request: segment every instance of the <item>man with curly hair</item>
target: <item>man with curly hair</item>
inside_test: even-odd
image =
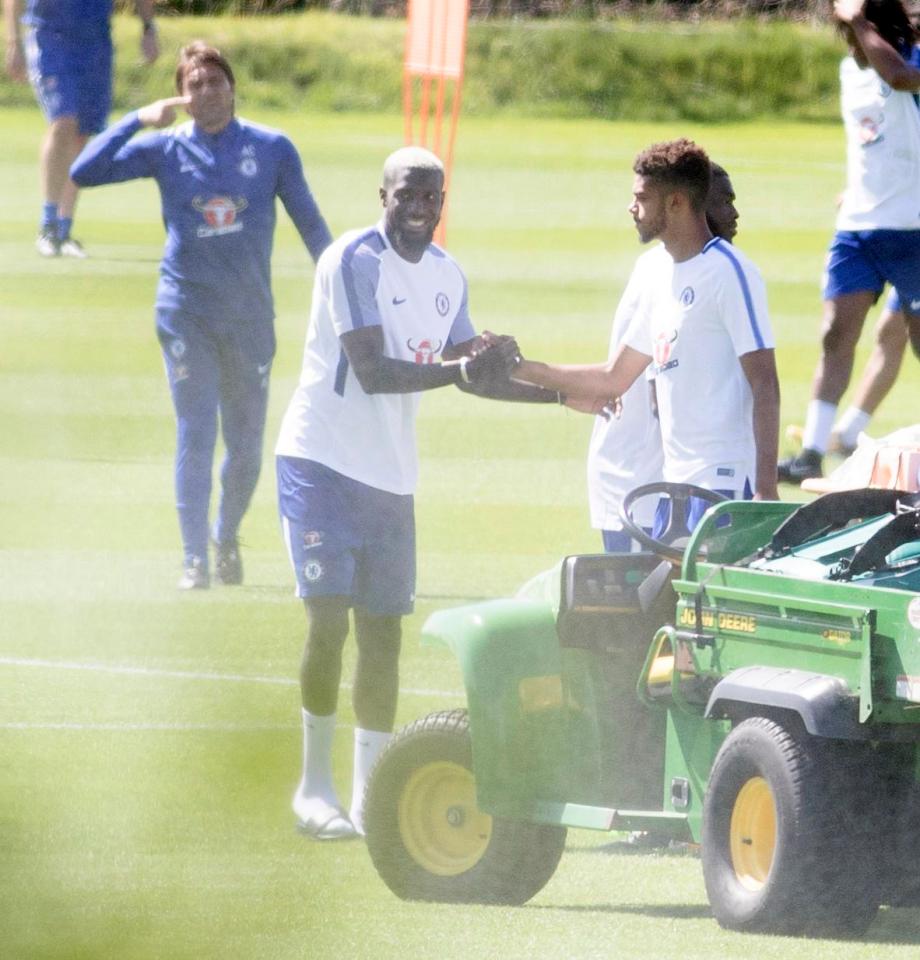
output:
[[[695,484],[733,498],[775,499],[779,392],[765,290],[759,271],[743,253],[712,232],[705,216],[712,166],[704,150],[689,140],[681,139],[652,145],[635,158],[632,203],[628,206],[641,242],[662,241],[661,256],[648,259],[634,316],[612,357],[604,364],[564,366],[521,359],[513,377],[601,404],[609,397],[621,397],[651,364],[656,383],[664,456],[664,480]],[[686,520],[690,529],[698,520],[706,505],[694,500]]]
[[[623,526],[620,511],[625,496],[637,487],[662,480],[663,457],[654,382],[640,376],[623,399],[623,408],[619,417],[596,417],[589,448],[587,467],[589,503],[592,526],[601,531],[605,552],[627,552],[639,547]],[[706,219],[713,234],[731,243],[737,232],[738,211],[735,205],[735,191],[729,175],[723,167],[713,161],[711,183],[706,206]],[[667,253],[662,245],[656,244],[638,258],[616,309],[610,339],[608,356],[613,357],[633,317],[641,296],[646,266]],[[653,524],[654,504],[643,500],[637,504],[635,518],[643,528],[651,530]]]

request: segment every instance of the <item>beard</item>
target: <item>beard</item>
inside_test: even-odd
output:
[[[658,238],[664,230],[666,225],[666,216],[663,210],[653,220],[641,222],[635,224],[638,234],[641,243],[646,244]]]

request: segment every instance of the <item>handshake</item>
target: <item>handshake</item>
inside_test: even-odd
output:
[[[478,386],[482,386],[507,381],[517,365],[521,363],[522,357],[514,336],[494,334],[485,330],[482,335],[476,338],[471,354],[460,361],[461,378],[463,382]]]

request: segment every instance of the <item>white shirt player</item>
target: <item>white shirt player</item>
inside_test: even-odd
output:
[[[622,412],[619,418],[596,418],[590,441],[587,468],[589,503],[592,528],[603,530],[620,530],[619,508],[626,494],[636,487],[662,479],[663,458],[660,428],[651,408],[649,381],[641,376],[622,397]],[[671,261],[663,245],[658,245],[639,256],[617,307],[611,332],[608,357],[613,357],[638,307],[647,274],[653,279],[659,274],[655,267],[662,260]],[[640,525],[651,527],[656,504],[649,498],[636,503],[641,512],[635,516]]]
[[[664,479],[673,482],[693,483],[711,489],[742,491],[746,480],[755,487],[756,450],[752,418],[754,397],[738,358],[750,352],[775,346],[767,312],[765,287],[757,268],[739,251],[721,238],[711,239],[697,256],[679,263],[664,257],[645,276],[644,288],[634,320],[622,339],[629,346],[652,357],[652,370],[655,376],[664,455]]]
[[[884,229],[907,230],[920,229],[920,113],[914,93],[894,90],[870,66],[862,70],[851,55],[843,59],[840,69],[841,103],[847,146],[847,184],[836,222],[836,230],[855,231]]]
[[[382,221],[375,227],[347,233],[328,248],[317,263],[310,322],[299,383],[283,419],[275,454],[317,461],[341,474],[378,489],[401,495],[414,493],[418,474],[415,423],[419,393],[366,394],[351,369],[338,337],[362,326],[381,325],[386,356],[417,363],[434,363],[445,346],[467,341],[475,335],[468,314],[466,279],[456,262],[440,248],[430,244],[419,263],[412,263],[399,256],[388,242]]]

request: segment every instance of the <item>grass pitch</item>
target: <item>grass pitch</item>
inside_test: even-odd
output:
[[[173,419],[152,326],[152,305],[162,236],[155,187],[141,182],[87,192],[81,199],[77,232],[93,257],[84,263],[40,261],[31,245],[39,202],[34,160],[42,125],[35,110],[2,112],[5,152],[0,164],[0,273],[3,344],[0,350],[0,835],[0,955],[11,960],[193,958],[414,958],[515,960],[548,954],[567,958],[905,958],[916,956],[920,911],[884,910],[866,945],[738,936],[722,932],[708,914],[699,864],[692,856],[638,855],[615,837],[573,831],[558,873],[533,902],[517,910],[402,904],[381,885],[361,844],[315,845],[296,836],[287,804],[298,774],[300,739],[296,675],[304,625],[277,527],[270,451],[300,364],[313,268],[282,213],[274,264],[279,336],[263,478],[244,528],[246,586],[187,596],[175,592],[181,553],[172,503]],[[836,128],[765,125],[708,128],[503,120],[466,122],[459,133],[448,242],[469,273],[473,317],[480,328],[514,332],[532,356],[571,361],[599,360],[605,352],[612,310],[638,248],[627,214],[632,155],[653,140],[685,134],[697,137],[733,175],[742,215],[739,243],[765,271],[778,341],[784,421],[801,422],[815,358],[820,269],[842,178],[842,139]],[[418,646],[419,627],[433,608],[505,593],[565,553],[597,550],[600,541],[588,525],[583,475],[590,420],[560,409],[489,404],[446,389],[424,397],[420,425],[422,473],[418,503],[420,594],[417,614],[406,621],[400,722],[462,701],[460,676],[447,652]],[[249,115],[287,130],[302,151],[311,184],[335,233],[376,220],[378,172],[384,155],[401,143],[396,117]],[[872,426],[877,435],[915,420],[920,366],[908,357],[900,381]],[[348,798],[351,714],[347,687],[342,696],[336,761],[342,798]]]

